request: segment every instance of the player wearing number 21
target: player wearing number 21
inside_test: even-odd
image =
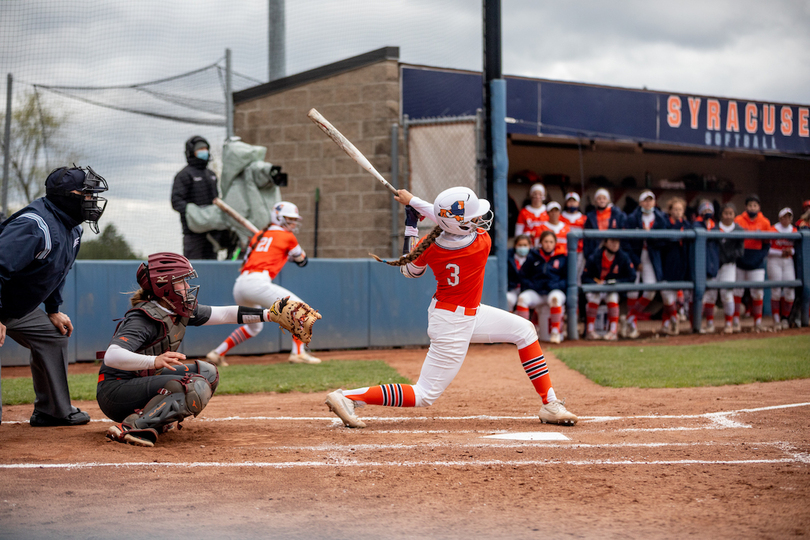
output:
[[[419,242],[413,250],[388,264],[400,267],[402,274],[411,278],[422,277],[429,265],[437,281],[437,288],[428,310],[428,334],[431,342],[416,385],[392,384],[349,390],[337,390],[327,395],[326,404],[348,427],[365,427],[365,423],[356,416],[355,408],[364,404],[404,407],[426,407],[435,402],[453,380],[465,359],[470,343],[506,342],[515,344],[524,369],[543,402],[539,415],[543,422],[574,425],[578,420],[556,396],[534,326],[530,321],[500,309],[481,304],[486,262],[490,252],[491,240],[487,231],[491,223],[490,204],[465,187],[454,187],[440,193],[433,204],[414,196],[406,190],[398,190],[395,200],[437,223],[433,230]],[[416,221],[412,211],[406,213],[406,236],[416,234]]]
[[[241,273],[234,284],[233,293],[237,305],[252,307],[268,307],[281,298],[288,297],[293,301],[302,301],[294,293],[272,282],[289,259],[301,267],[306,266],[308,260],[306,254],[298,243],[295,234],[298,230],[301,219],[296,205],[282,200],[274,206],[271,212],[271,221],[265,229],[256,233],[249,243]],[[259,334],[264,326],[260,321],[239,327],[215,349],[206,355],[207,361],[220,366],[227,366],[224,356],[233,347]],[[304,343],[292,335],[292,349],[289,359],[290,363],[317,364],[322,362],[308,353]]]

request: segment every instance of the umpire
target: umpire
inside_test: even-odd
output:
[[[60,167],[49,174],[46,181],[46,196],[36,200],[0,224],[0,347],[4,343],[6,335],[31,351],[31,369],[36,397],[30,426],[52,426],[81,425],[89,422],[89,415],[71,405],[67,379],[68,339],[74,329],[70,318],[59,311],[65,279],[77,256],[83,231],[81,223],[87,221],[93,232],[98,233],[98,221],[106,206],[106,200],[98,195],[108,190],[107,182],[90,168]],[[44,303],[45,312],[38,306]]]

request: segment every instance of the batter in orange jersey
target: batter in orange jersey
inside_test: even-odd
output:
[[[431,342],[416,385],[390,384],[331,392],[326,399],[327,406],[349,427],[365,427],[365,423],[356,416],[355,408],[364,404],[404,407],[426,407],[436,401],[453,380],[465,359],[470,343],[515,343],[524,369],[543,403],[539,415],[542,422],[573,425],[579,420],[556,397],[534,326],[531,322],[507,311],[481,304],[485,269],[491,243],[488,233],[490,204],[465,186],[443,190],[432,204],[413,196],[407,190],[399,190],[395,199],[435,222],[437,226],[409,253],[389,265],[398,266],[405,277],[417,278],[423,276],[429,265],[437,282],[437,289],[428,311],[428,335]]]
[[[250,240],[241,274],[235,282],[233,293],[237,304],[250,307],[266,307],[272,305],[279,298],[289,297],[293,300],[302,300],[292,292],[272,282],[289,259],[302,267],[306,265],[308,261],[305,253],[298,243],[295,233],[300,222],[300,216],[297,207],[292,203],[283,201],[275,204],[271,213],[271,222],[265,230],[257,232]],[[224,359],[225,354],[234,347],[257,335],[262,329],[263,323],[242,325],[206,357],[210,362],[224,366],[228,365]],[[291,363],[317,364],[321,361],[309,353],[303,342],[292,336],[292,347],[289,359]]]

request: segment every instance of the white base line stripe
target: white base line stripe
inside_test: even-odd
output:
[[[215,468],[272,468],[355,467],[408,467],[431,466],[465,467],[476,466],[516,466],[581,465],[733,465],[801,463],[800,459],[783,458],[777,459],[735,460],[671,460],[649,461],[627,460],[528,460],[524,461],[508,460],[444,461],[373,462],[362,462],[350,460],[331,463],[318,461],[300,462],[252,462],[236,463],[202,462],[158,463],[150,462],[110,463],[81,463],[33,464],[8,464],[0,465],[0,469],[79,469],[102,468],[156,468],[160,467]]]

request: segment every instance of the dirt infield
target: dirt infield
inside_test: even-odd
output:
[[[31,428],[27,423],[32,405],[6,407],[0,429],[0,538],[137,538],[158,536],[196,538],[788,538],[810,536],[810,380],[692,389],[613,389],[600,387],[547,354],[555,390],[582,421],[573,428],[544,425],[535,417],[540,405],[511,345],[473,346],[456,380],[436,404],[427,409],[364,408],[359,413],[369,426],[363,430],[344,429],[325,408],[322,394],[275,394],[214,397],[200,418],[187,420],[185,429],[165,434],[153,450],[106,442],[103,434],[109,424],[93,402],[77,403],[94,418],[90,425],[71,428]],[[324,360],[383,359],[409,379],[417,379],[424,349],[319,352]],[[257,358],[229,358],[232,362],[284,362],[285,354]],[[496,438],[520,433],[553,440],[515,440]],[[72,372],[96,368],[78,364]]]

